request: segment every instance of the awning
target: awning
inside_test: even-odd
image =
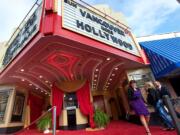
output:
[[[148,41],[141,42],[139,43],[143,49],[144,49],[151,64],[151,68],[156,78],[159,78],[172,75],[180,75],[180,37],[176,37],[174,38],[162,39],[158,40]]]

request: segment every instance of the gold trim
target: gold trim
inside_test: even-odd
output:
[[[58,11],[58,3],[59,1],[58,0],[54,0],[54,7],[53,12],[57,13]]]
[[[85,78],[84,80],[80,80],[66,81],[61,82],[57,83],[54,84],[63,91],[68,93],[77,91],[79,89],[84,86],[84,85],[86,82]]]
[[[62,18],[61,16],[62,20],[62,28],[64,28],[64,0],[61,0],[61,12]]]
[[[129,31],[130,35],[129,35],[132,39],[139,53],[139,55],[142,59],[141,49],[139,44],[136,39],[136,38],[131,31]]]

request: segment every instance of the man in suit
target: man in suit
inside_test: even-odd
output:
[[[167,87],[160,85],[162,84],[158,81],[156,81],[155,80],[154,85],[158,91],[160,97],[163,101],[163,96],[168,95],[171,99],[171,96]],[[176,113],[178,118],[180,118],[180,116],[179,112],[178,112],[175,110]]]
[[[160,98],[162,99],[164,95],[168,95],[171,99],[171,96],[167,88],[167,87],[160,85],[162,84],[158,81],[155,81],[154,84],[159,93]]]

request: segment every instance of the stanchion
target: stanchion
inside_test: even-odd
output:
[[[54,106],[53,109],[53,132],[52,130],[53,134],[54,135],[56,135],[56,106]]]
[[[164,95],[166,96],[163,96],[164,101],[167,107],[172,118],[175,125],[176,130],[178,135],[180,135],[180,123],[178,119],[175,111],[172,103],[168,95]]]

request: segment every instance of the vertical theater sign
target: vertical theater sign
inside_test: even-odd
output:
[[[25,46],[32,38],[39,30],[40,25],[40,21],[42,10],[42,4],[41,2],[39,6],[32,15],[28,18],[28,16],[26,16],[25,20],[24,18],[24,22],[20,24],[20,25],[15,32],[12,37],[8,42],[9,46],[7,50],[3,61],[3,65],[5,66],[10,63],[10,62]],[[18,33],[16,32],[19,31]]]
[[[126,32],[125,28],[121,27],[113,22],[96,13],[85,7],[81,5],[80,4],[70,0],[64,0],[62,4],[62,11],[63,27],[74,32],[76,32],[83,35],[99,41],[111,46],[122,50],[128,52],[137,56],[140,56],[139,52],[135,43],[132,38],[129,34],[131,33],[127,32]]]

